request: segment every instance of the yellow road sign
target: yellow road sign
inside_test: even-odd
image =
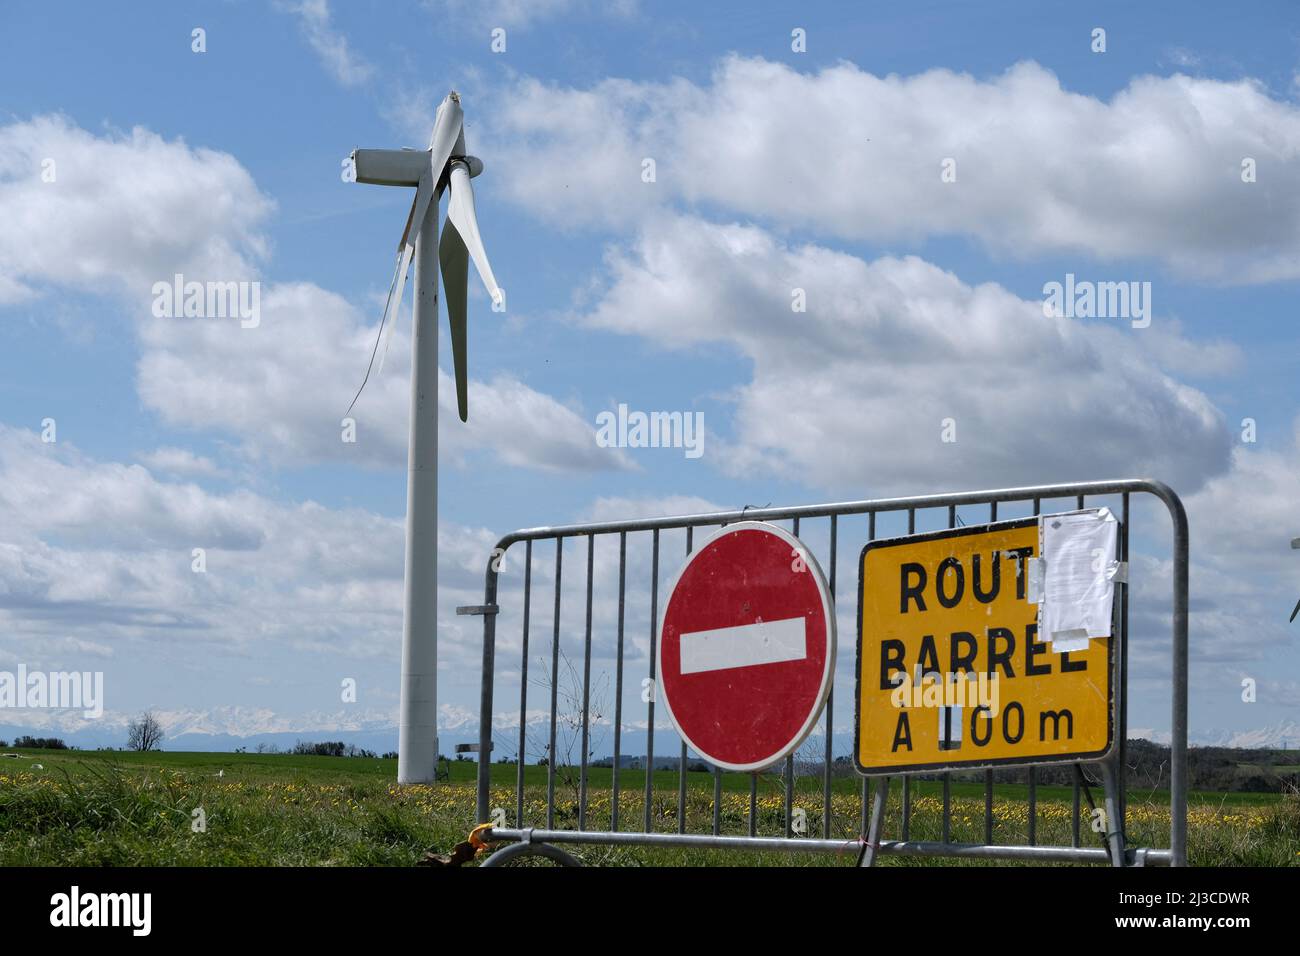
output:
[[[1037,636],[1036,605],[1027,602],[1028,562],[1038,551],[1037,519],[1026,519],[869,542],[863,550],[860,563],[855,752],[856,769],[865,774],[1099,759],[1110,750],[1114,727],[1112,638],[1093,639],[1085,651],[1057,653]]]

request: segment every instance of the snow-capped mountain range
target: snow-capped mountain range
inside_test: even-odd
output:
[[[226,751],[241,747],[252,749],[259,744],[290,746],[298,740],[336,739],[380,752],[397,749],[396,710],[344,708],[334,711],[314,711],[290,715],[263,708],[231,706],[205,710],[157,710],[153,712],[165,731],[164,750]],[[108,711],[98,720],[87,720],[76,710],[0,709],[0,740],[10,741],[21,735],[62,737],[69,745],[84,748],[125,746],[128,723],[139,715]],[[1192,732],[1192,745],[1255,749],[1300,749],[1300,723],[1285,719],[1275,725],[1241,730],[1212,729]],[[455,743],[476,741],[479,722],[473,710],[446,703],[439,708],[439,728],[444,752]],[[608,718],[593,719],[594,742],[601,756],[612,749],[612,725]],[[624,722],[625,752],[644,750],[644,720]],[[550,711],[533,709],[526,714],[527,734],[546,736]],[[520,727],[517,712],[495,714],[493,730],[513,738]],[[1130,728],[1129,738],[1144,738],[1163,745],[1169,743],[1169,732],[1152,728]],[[656,721],[656,751],[676,744],[676,735],[666,722]],[[833,751],[849,753],[852,745],[852,734],[835,734]],[[576,719],[560,716],[561,734],[577,726]]]

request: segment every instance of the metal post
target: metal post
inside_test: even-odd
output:
[[[1186,866],[1187,819],[1186,815],[1187,787],[1188,675],[1188,613],[1189,530],[1185,510],[1180,499],[1166,488],[1161,496],[1169,509],[1174,527],[1173,606],[1173,634],[1171,748],[1171,834],[1170,849],[1173,866]]]
[[[618,831],[619,827],[621,740],[624,665],[624,635],[626,584],[626,532],[620,532],[618,613],[614,737],[614,758],[612,775],[611,830]]]
[[[874,803],[869,826],[866,835],[866,844],[858,865],[864,867],[870,867],[874,865],[875,859],[879,846],[886,804],[889,781],[889,777],[879,777],[877,781]]]
[[[563,537],[556,537],[556,550],[553,637],[551,673],[551,689],[549,739],[547,754],[547,828],[554,828],[556,742],[557,738],[558,689],[559,681],[559,656],[562,580]]]
[[[992,844],[993,840],[994,817],[993,810],[993,794],[994,774],[992,769],[987,769],[984,775],[985,790],[984,815],[984,844]]]
[[[713,801],[712,832],[716,835],[720,833],[721,829],[722,774],[721,768],[714,766],[713,771]]]
[[[526,755],[526,738],[527,724],[526,717],[529,639],[531,600],[531,573],[533,541],[526,542],[521,662],[519,724],[516,802],[516,826],[523,828],[524,790]]]
[[[832,776],[833,754],[832,750],[833,730],[834,687],[832,674],[832,683],[825,706],[825,760],[823,784],[823,824],[822,833],[823,839],[829,839],[831,834],[832,808]],[[832,515],[830,521],[830,557],[829,588],[832,604],[832,614],[837,614],[836,595],[837,553],[837,517]]]
[[[437,203],[430,203],[419,231],[415,254],[415,293],[410,404],[402,662],[399,711],[399,783],[434,783],[437,761],[437,495],[438,431],[438,298]]]
[[[1109,849],[1112,866],[1119,867],[1125,866],[1125,840],[1119,824],[1119,809],[1117,796],[1116,775],[1112,761],[1106,760],[1099,765],[1103,779],[1106,828],[1105,838]]]
[[[482,674],[480,694],[480,715],[490,715],[492,711],[496,616],[495,609],[498,587],[498,574],[494,562],[490,561],[486,572],[484,616],[484,638],[482,654]],[[479,717],[479,761],[477,766],[476,821],[482,823],[489,821],[491,730],[490,718]]]
[[[907,775],[903,775],[902,800],[901,839],[906,842],[910,839],[911,809],[911,778]],[[908,535],[915,534],[916,514],[916,508],[912,507],[908,509]]]
[[[1078,848],[1081,844],[1080,807],[1081,791],[1079,780],[1079,764],[1074,764],[1075,771],[1072,792],[1072,805],[1071,818],[1072,846]]]
[[[683,739],[680,749],[679,774],[678,809],[677,817],[678,833],[684,834],[686,830],[687,775],[687,745]],[[693,527],[686,527],[686,553],[688,558],[693,549]]]
[[[1116,686],[1120,693],[1118,728],[1118,780],[1121,827],[1127,836],[1126,822],[1127,818],[1127,726],[1128,622],[1129,588],[1126,580],[1119,585],[1119,625],[1116,631],[1120,645],[1118,680]],[[1126,491],[1122,497],[1122,521],[1120,531],[1120,551],[1119,560],[1127,564],[1129,557],[1130,496]]]
[[[584,655],[582,721],[579,790],[579,829],[586,829],[586,815],[590,737],[589,717],[590,701],[590,681],[592,646],[593,582],[595,535],[588,535],[587,573],[586,580],[586,609]]]
[[[654,725],[655,703],[657,692],[656,671],[658,614],[658,592],[660,531],[656,527],[653,531],[651,582],[649,659],[649,681],[647,707],[647,734],[644,797],[644,832],[652,832],[653,777],[654,769]]]

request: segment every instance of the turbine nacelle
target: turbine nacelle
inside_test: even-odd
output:
[[[368,149],[355,149],[351,155],[351,161],[357,182],[365,184],[418,187],[420,179],[430,164],[428,151],[408,149],[396,150]],[[448,167],[451,163],[460,162],[467,164],[471,179],[483,173],[484,163],[477,157],[468,155],[458,156],[449,156]],[[447,169],[440,170],[439,181],[445,186]]]

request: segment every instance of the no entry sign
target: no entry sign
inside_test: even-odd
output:
[[[855,762],[862,774],[1100,759],[1113,742],[1114,714],[1112,639],[1092,639],[1084,650],[1060,654],[1037,635],[1037,606],[1028,601],[1028,561],[1038,553],[1037,519],[1026,519],[869,542],[861,557]]]
[[[797,748],[814,726],[832,683],[836,642],[833,604],[821,570],[799,540],[777,526],[760,522],[742,522],[724,528],[691,554],[672,586],[658,635],[659,699],[689,747],[713,763],[729,770],[750,771],[770,766]]]

